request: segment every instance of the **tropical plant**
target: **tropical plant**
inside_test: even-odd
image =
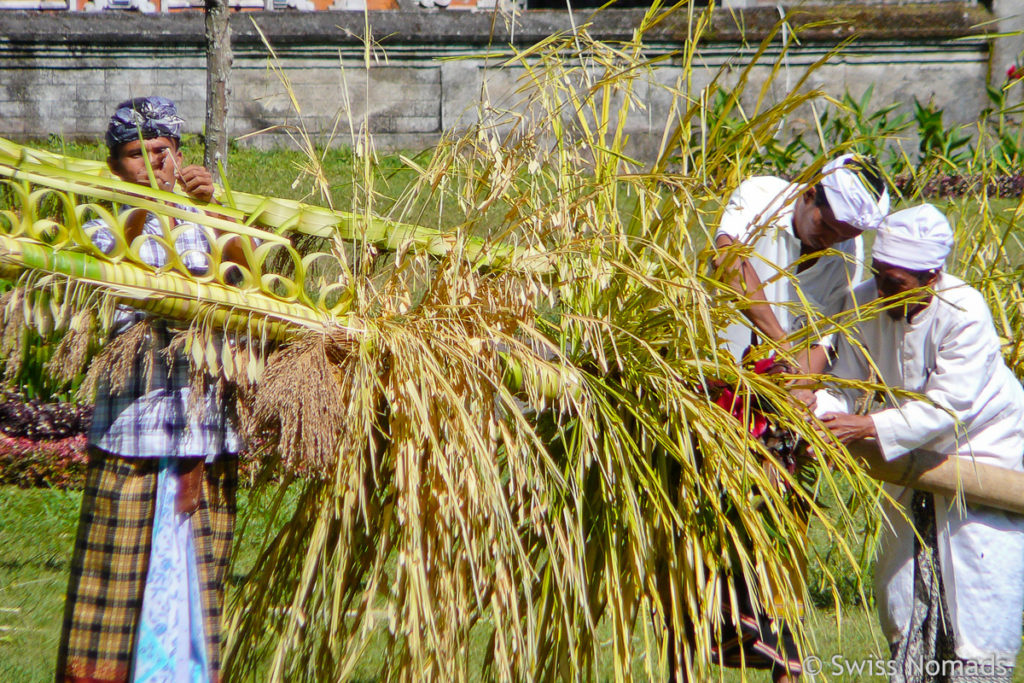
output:
[[[57,399],[68,401],[74,394],[81,377],[65,377],[49,371],[50,360],[59,342],[50,335],[42,336],[37,330],[26,327],[18,328],[12,325],[4,338],[0,339],[0,374],[8,384],[16,387],[30,399],[45,400]],[[0,304],[7,301],[5,292],[0,297]]]
[[[984,160],[993,165],[998,172],[1004,174],[1020,173],[1024,159],[1024,129],[1021,125],[1020,117],[1024,109],[1020,102],[1014,103],[1009,95],[1019,79],[1013,78],[1013,72],[1008,75],[1009,80],[1000,87],[988,85],[985,90],[992,106],[982,112],[982,120],[986,125],[982,127],[983,137],[977,146],[983,150],[987,145],[990,151],[982,156]],[[986,145],[987,139],[992,141]]]
[[[708,114],[715,86],[694,91],[688,80],[668,90],[677,107],[657,160],[646,166],[631,157],[625,125],[643,87],[656,87],[642,37],[667,15],[657,4],[646,13],[632,40],[614,46],[591,39],[584,24],[523,51],[510,51],[501,66],[522,73],[521,107],[511,116],[482,102],[480,124],[441,143],[427,163],[409,162],[419,176],[386,218],[375,214],[368,139],[359,199],[349,212],[223,190],[217,215],[184,213],[183,197],[110,179],[101,165],[0,142],[0,170],[16,208],[0,213],[0,275],[20,283],[8,302],[5,325],[67,330],[60,368],[77,373],[93,334],[107,325],[113,305],[123,303],[184,324],[180,338],[195,369],[235,385],[244,430],[273,444],[283,486],[300,488],[294,511],[263,550],[228,609],[227,679],[345,680],[375,635],[384,639],[381,679],[470,679],[472,637],[484,633],[486,673],[498,679],[590,679],[600,647],[598,624],[609,625],[616,680],[630,679],[639,646],[647,678],[661,678],[667,667],[704,679],[726,623],[721,604],[737,601],[733,579],[739,577],[801,632],[799,608],[807,587],[796,567],[808,552],[808,518],[830,539],[847,571],[859,572],[859,558],[845,539],[860,529],[846,507],[823,508],[820,492],[870,511],[880,491],[842,449],[823,442],[784,388],[791,375],[758,373],[719,349],[719,329],[742,318],[746,299],[707,273],[706,228],[783,115],[820,96],[800,80],[784,99],[769,102],[766,82],[738,128]],[[193,219],[218,232],[209,275],[193,276],[175,259],[162,271],[143,266],[113,204]],[[765,418],[778,433],[801,437],[822,455],[802,478],[749,428]],[[92,379],[147,351],[139,331],[122,334],[91,362]],[[262,240],[247,252],[240,284],[229,283],[220,251],[235,234]],[[692,36],[678,58],[690,74],[711,11],[685,5]],[[83,226],[89,217],[103,217],[119,240],[110,255],[96,250]],[[728,116],[767,49],[767,40],[718,111]],[[317,235],[330,247],[302,256],[288,242],[297,233]],[[842,572],[832,557],[817,579],[837,596]],[[821,167],[818,159],[800,177],[809,183]],[[271,268],[276,253],[289,267]],[[164,245],[174,244],[165,221]]]
[[[843,147],[855,152],[875,158],[889,176],[894,176],[907,170],[908,164],[907,156],[899,143],[903,133],[913,124],[908,113],[897,113],[901,103],[895,102],[883,105],[876,109],[872,107],[874,84],[870,84],[864,91],[859,99],[847,91],[832,109],[826,108],[817,121],[825,141],[830,147]],[[816,149],[819,154],[826,150]]]
[[[948,171],[954,171],[962,167],[971,156],[969,146],[971,135],[960,126],[948,126],[943,121],[943,112],[932,103],[923,104],[915,98],[913,114],[919,138],[920,164],[927,166],[931,166]]]

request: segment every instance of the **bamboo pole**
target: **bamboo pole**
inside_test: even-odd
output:
[[[882,481],[952,497],[960,493],[966,502],[1024,515],[1024,473],[1017,472],[955,456],[949,456],[932,452],[916,451],[891,461],[884,460],[874,440],[865,440],[848,445],[849,452],[866,464],[868,473],[873,477]]]

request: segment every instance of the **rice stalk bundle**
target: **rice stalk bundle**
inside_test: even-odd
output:
[[[306,482],[293,515],[267,546],[232,608],[229,676],[291,680],[347,679],[355,674],[368,648],[382,648],[379,677],[391,680],[467,680],[480,674],[503,680],[590,679],[610,639],[614,678],[660,678],[670,666],[702,679],[727,619],[720,604],[738,601],[728,577],[738,575],[794,623],[807,587],[791,568],[808,552],[805,513],[819,523],[854,572],[860,559],[844,539],[855,524],[849,509],[823,510],[816,493],[850,491],[855,503],[876,500],[879,488],[841,451],[821,443],[782,388],[784,378],[759,376],[718,350],[717,330],[741,318],[733,296],[707,286],[704,224],[713,221],[729,188],[742,176],[745,152],[774,133],[780,119],[817,95],[803,91],[747,114],[751,125],[726,140],[700,136],[707,99],[682,80],[663,91],[678,100],[658,161],[647,168],[628,153],[627,119],[641,106],[654,64],[644,58],[643,31],[664,18],[655,7],[630,44],[606,45],[588,37],[586,26],[509,57],[501,66],[522,71],[514,112],[483,102],[480,123],[441,144],[394,210],[424,221],[433,214],[422,206],[447,207],[463,234],[482,234],[548,257],[553,276],[514,267],[474,271],[454,252],[433,263],[398,252],[376,282],[373,296],[357,296],[351,314],[366,337],[330,337],[297,348],[280,375],[281,396],[261,412],[274,415],[307,390],[283,393],[295,376],[332,377],[323,400],[346,408],[302,439],[303,425],[279,426],[298,450],[322,442],[338,452],[332,480]],[[837,468],[816,470],[818,489],[804,487],[747,428],[754,398],[772,408],[775,423],[810,440]],[[723,381],[739,388],[741,421],[715,403],[715,387]],[[668,626],[683,639],[679,661],[669,662]],[[695,45],[708,16],[690,9]]]

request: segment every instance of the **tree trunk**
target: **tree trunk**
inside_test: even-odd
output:
[[[230,42],[229,11],[227,0],[205,0],[205,31],[207,58],[207,87],[204,166],[219,180],[217,160],[227,169],[227,135],[226,124],[229,91],[228,80],[233,59]]]

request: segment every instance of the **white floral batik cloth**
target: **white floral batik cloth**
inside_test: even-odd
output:
[[[199,578],[189,516],[177,513],[175,507],[178,480],[174,458],[162,458],[159,470],[152,547],[143,600],[132,670],[132,683],[208,683],[210,676],[208,657],[206,652]]]

